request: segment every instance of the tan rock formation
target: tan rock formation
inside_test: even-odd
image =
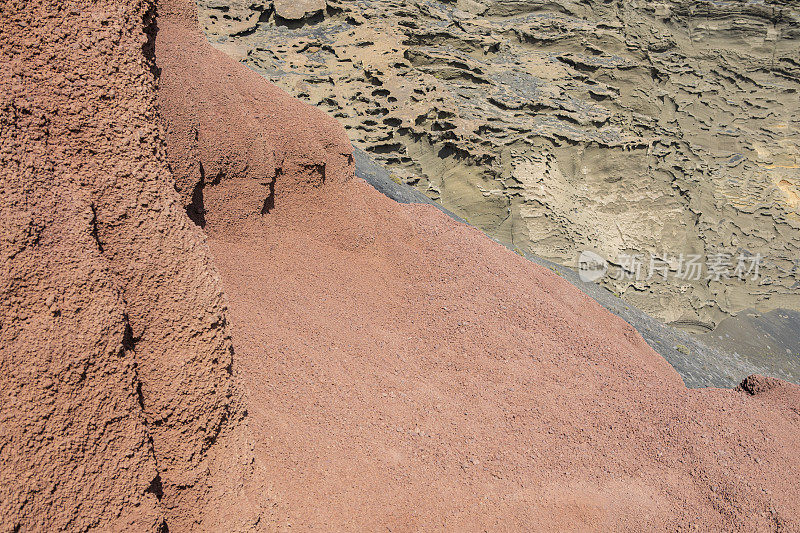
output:
[[[331,118],[294,100],[201,40],[191,1],[164,0],[155,13],[152,2],[4,2],[0,11],[0,191],[0,254],[0,526],[3,530],[200,531],[432,529],[608,529],[797,530],[800,526],[799,387],[754,375],[737,390],[686,390],[674,370],[627,325],[550,271],[538,267],[428,206],[400,206],[352,177],[349,143]]]
[[[289,20],[301,20],[307,17],[321,12],[326,9],[326,0],[274,0],[274,5],[275,13],[281,18]]]
[[[797,6],[780,2],[584,2],[494,1],[330,2],[331,15],[317,25],[288,29],[265,15],[249,35],[230,38],[217,9],[201,0],[201,20],[211,40],[291,93],[329,111],[345,125],[354,143],[394,170],[397,179],[409,183],[499,240],[573,268],[582,250],[596,251],[613,263],[604,285],[644,311],[693,332],[709,330],[726,317],[752,307],[762,313],[777,308],[800,310],[800,218],[798,196],[800,41]],[[758,280],[733,276],[739,257],[751,257],[763,258]],[[707,279],[706,266],[719,254],[729,254],[728,277]],[[639,254],[643,272],[639,280],[620,275],[619,264]],[[697,279],[681,275],[681,260],[697,255],[704,271]],[[647,276],[652,253],[656,266],[668,262],[668,275]],[[226,4],[240,13],[253,11],[235,0]]]

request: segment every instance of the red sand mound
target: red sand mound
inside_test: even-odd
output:
[[[800,530],[800,387],[752,376],[737,390],[687,390],[669,364],[649,349],[634,330],[560,279],[428,207],[396,205],[353,178],[345,133],[328,117],[297,102],[217,52],[199,36],[191,0],[165,0],[159,6],[154,65],[142,58],[154,49],[141,30],[150,23],[149,2],[2,2],[1,194],[3,271],[0,275],[0,526],[3,530],[106,529],[232,530],[291,529],[352,530],[689,529]],[[185,211],[209,234],[210,250]],[[151,80],[159,74],[158,109]]]
[[[450,528],[454,529],[587,528],[798,528],[800,421],[796,388],[782,383],[777,396],[761,396],[759,387],[735,391],[688,391],[666,362],[649,349],[634,330],[557,277],[428,208],[396,205],[349,176],[340,159],[347,150],[343,133],[322,115],[291,101],[252,73],[227,61],[197,36],[192,8],[160,25],[156,59],[163,70],[160,97],[168,127],[168,153],[173,164],[206,169],[175,174],[193,211],[204,214],[212,251],[231,305],[231,323],[259,457],[288,522],[303,529]]]

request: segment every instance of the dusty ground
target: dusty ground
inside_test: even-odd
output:
[[[327,9],[301,23],[275,18],[270,1],[200,0],[202,24],[213,43],[297,96],[329,111],[345,125],[353,142],[395,170],[397,179],[410,183],[497,239],[564,265],[575,266],[580,251],[593,250],[617,265],[628,255],[642,255],[643,269],[649,269],[651,254],[669,263],[670,275],[637,280],[604,278],[605,285],[640,309],[688,331],[704,333],[724,319],[750,308],[762,313],[779,308],[800,310],[800,184],[798,180],[800,45],[797,5],[781,2],[603,2],[476,0],[442,2],[429,0],[329,2]],[[731,254],[729,273],[733,272],[740,256],[765,258],[758,281],[685,279],[678,274],[681,254],[712,262],[718,253]]]
[[[723,388],[734,388],[748,375],[757,374],[774,377],[800,385],[800,340],[796,333],[800,324],[800,313],[780,309],[761,315],[750,310],[725,320],[712,332],[702,335],[695,335],[664,323],[628,303],[601,285],[581,279],[580,272],[503,243],[507,247],[528,260],[546,268],[568,281],[605,308],[634,327],[652,349],[667,360],[680,375],[688,388],[712,387]],[[404,204],[425,204],[433,206],[458,222],[468,223],[407,184],[393,181],[390,172],[362,150],[354,148],[355,174],[387,197]]]
[[[298,116],[303,108],[269,105],[279,95],[254,73],[188,47],[186,34],[162,26],[162,76],[183,80],[162,85],[160,100],[194,114],[198,142],[175,145],[168,111],[167,153],[175,162],[194,152],[206,171],[186,182],[200,183],[203,195],[184,196],[191,209],[202,212],[211,251],[228,298],[237,372],[248,394],[248,413],[257,452],[282,524],[303,529],[544,529],[582,528],[639,530],[656,528],[745,529],[794,528],[800,516],[796,496],[798,423],[796,386],[756,378],[747,390],[686,390],[676,372],[629,327],[565,281],[428,206],[400,206],[352,177],[352,166],[343,167],[338,155],[347,142],[337,125],[321,114]],[[259,152],[240,151],[243,141],[263,136],[276,155],[326,145],[327,161],[288,169],[285,155],[265,158],[275,165],[273,186],[251,188],[259,179],[239,157],[262,157]],[[208,173],[221,162],[237,161],[242,169]],[[254,129],[246,136],[239,125],[247,120]]]
[[[2,6],[1,218],[3,252],[0,363],[0,529],[12,531],[64,530],[227,531],[338,529],[654,529],[795,530],[800,528],[800,387],[753,376],[738,390],[686,390],[676,372],[627,325],[561,279],[427,206],[399,206],[353,177],[348,139],[333,119],[287,95],[209,46],[200,34],[192,1],[165,0],[156,6],[148,2],[5,2]]]
[[[627,325],[561,279],[429,207],[395,205],[359,182],[350,182],[340,187],[328,185],[298,205],[279,205],[260,223],[241,226],[235,233],[211,234],[211,249],[229,299],[238,364],[251,401],[248,410],[275,499],[283,504],[287,522],[302,530],[320,529],[549,530],[766,530],[797,527],[798,388],[787,385],[771,399],[730,390],[686,390],[676,372]]]

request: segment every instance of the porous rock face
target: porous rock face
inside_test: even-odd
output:
[[[154,66],[152,60],[155,6],[150,1],[3,1],[0,7],[0,263],[0,531],[160,530],[227,529],[254,523],[258,518],[241,494],[254,463],[232,370],[232,352],[223,294],[202,231],[187,218],[169,169],[156,112]],[[230,500],[241,501],[233,514]]]
[[[687,390],[673,369],[628,326],[549,270],[536,266],[429,206],[400,206],[354,178],[348,140],[329,117],[295,101],[201,40],[191,1],[164,0],[153,25],[152,4],[136,2],[5,2],[2,7],[2,229],[0,512],[2,530],[143,530],[168,531],[441,529],[788,530],[800,529],[798,386],[753,376],[737,390]]]
[[[740,390],[687,390],[674,370],[628,326],[553,273],[535,265],[428,206],[400,206],[351,176],[347,140],[329,119],[293,102],[249,71],[227,62],[203,45],[186,46],[195,37],[162,12],[156,56],[162,72],[160,95],[169,155],[183,199],[196,222],[203,225],[229,301],[232,332],[258,458],[280,512],[268,525],[310,530],[439,529],[443,530],[530,529],[666,530],[675,529],[790,529],[798,527],[798,387],[774,379],[766,388],[745,383]]]
[[[582,250],[592,250],[615,263],[625,256],[641,255],[644,271],[655,254],[657,266],[669,262],[670,274],[604,280],[608,287],[644,311],[691,331],[707,331],[726,317],[752,307],[763,313],[776,308],[800,309],[800,183],[797,178],[800,65],[799,11],[793,2],[604,2],[476,0],[329,1],[324,21],[291,27],[272,17],[269,3],[200,0],[202,24],[213,42],[298,97],[328,110],[347,127],[353,142],[395,170],[397,179],[408,182],[501,241],[572,267]],[[729,263],[731,275],[740,257],[763,256],[760,280],[685,278],[677,274],[681,255]]]
[[[319,14],[326,9],[326,4],[325,0],[274,0],[274,4],[275,14],[279,17],[291,21],[302,20],[315,14]]]

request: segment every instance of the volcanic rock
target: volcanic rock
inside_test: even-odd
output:
[[[353,142],[392,170],[396,179],[409,184],[504,243],[571,267],[584,249],[609,259],[614,274],[603,278],[604,285],[640,309],[689,332],[708,332],[723,320],[749,309],[764,313],[781,308],[800,311],[800,184],[798,180],[800,92],[800,12],[793,2],[601,2],[477,0],[452,2],[412,1],[329,2],[330,15],[314,26],[289,28],[265,19],[251,35],[231,37],[226,28],[208,17],[204,0],[200,0],[201,21],[211,41],[293,94],[328,111],[345,125]],[[681,260],[696,255],[704,266],[718,254],[730,254],[728,276],[681,276]],[[741,279],[733,275],[739,257],[761,257],[760,277]],[[623,260],[639,255],[644,276],[622,276]],[[651,256],[668,264],[668,274],[647,276]]]
[[[0,273],[0,526],[5,530],[201,531],[434,529],[799,530],[800,423],[797,385],[770,381],[769,390],[686,390],[676,372],[629,326],[565,281],[429,206],[397,204],[354,177],[346,133],[329,116],[295,100],[211,47],[200,35],[192,0],[53,2],[6,2],[0,12],[0,215],[3,267]]]
[[[281,18],[294,21],[303,19],[321,12],[326,8],[326,0],[274,0],[274,5],[275,13]]]

